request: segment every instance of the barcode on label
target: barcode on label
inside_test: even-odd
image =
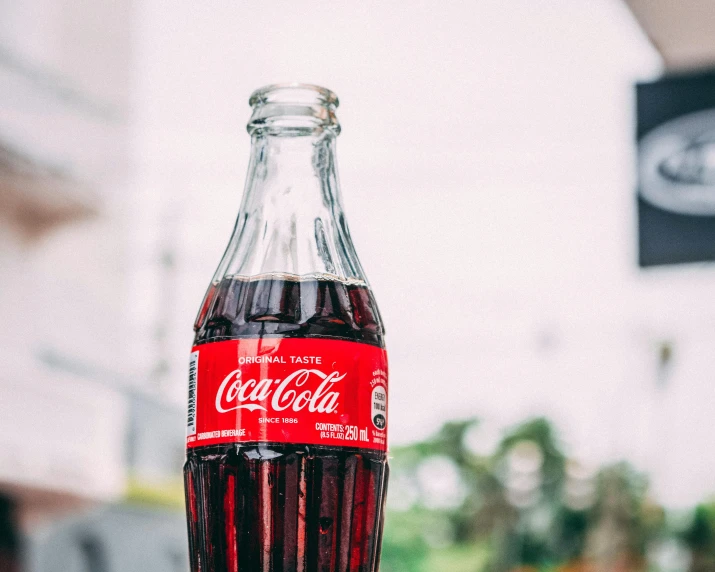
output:
[[[188,407],[187,422],[187,436],[196,435],[196,402],[197,380],[197,372],[199,351],[195,351],[190,354],[189,373]]]

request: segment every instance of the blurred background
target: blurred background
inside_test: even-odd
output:
[[[382,572],[621,571],[702,572],[715,570],[715,296],[715,118],[715,39],[715,3],[693,0],[481,0],[470,2],[197,2],[159,0],[0,0],[0,498],[0,571],[5,572],[187,572],[182,486],[186,371],[195,313],[232,229],[249,157],[247,96],[258,86],[287,81],[318,83],[338,92],[343,130],[338,147],[344,200],[354,240],[387,322],[391,372],[391,477]]]

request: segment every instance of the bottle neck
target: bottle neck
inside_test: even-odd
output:
[[[257,133],[252,136],[251,156],[241,212],[253,212],[262,207],[270,207],[274,219],[291,220],[299,213],[309,208],[311,214],[317,214],[324,209],[333,210],[340,207],[335,162],[335,136],[329,131],[293,136],[285,136],[263,133]]]
[[[335,132],[330,129],[316,129],[287,133],[275,129],[255,130],[252,134],[252,148],[245,190],[232,239],[217,272],[216,280],[227,275],[253,276],[267,274],[285,274],[301,276],[326,275],[339,279],[364,281],[365,277],[352,244],[341,204],[335,157]]]

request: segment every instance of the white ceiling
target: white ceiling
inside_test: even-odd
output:
[[[667,69],[672,71],[715,66],[715,3],[711,0],[625,0],[645,32],[662,57]]]

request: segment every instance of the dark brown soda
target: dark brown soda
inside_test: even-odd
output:
[[[367,449],[316,446],[303,444],[246,443],[189,448],[184,471],[192,572],[373,572],[378,571],[388,469],[385,453]],[[269,337],[334,338],[384,347],[384,331],[372,293],[365,284],[318,278],[302,278],[274,275],[250,279],[229,276],[209,289],[195,325],[195,345],[226,339]]]

